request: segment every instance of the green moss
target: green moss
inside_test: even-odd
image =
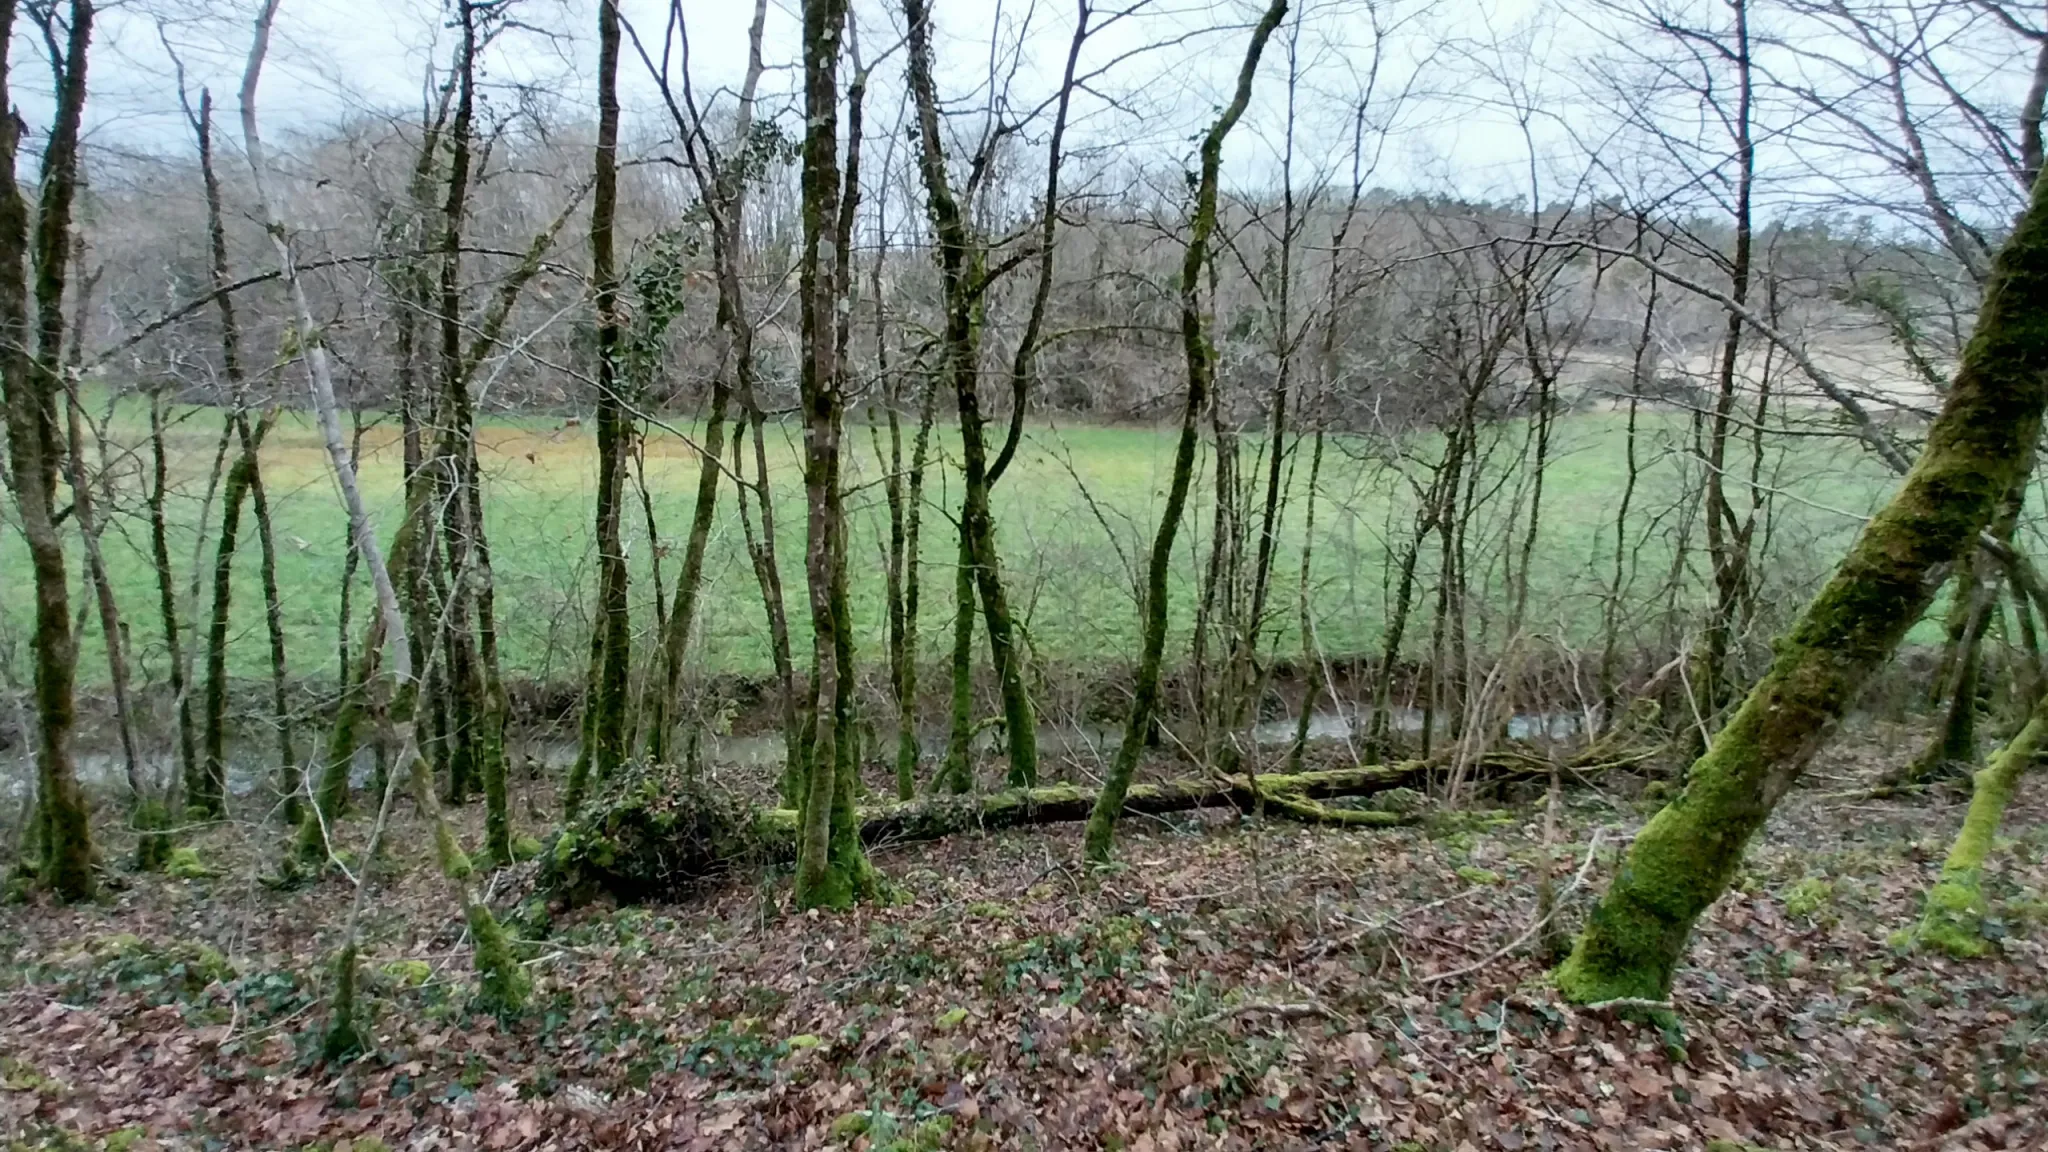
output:
[[[529,835],[522,835],[512,840],[511,851],[514,859],[521,862],[540,858],[546,851],[545,845],[536,837]]]
[[[556,836],[549,854],[550,867],[565,868],[571,865],[575,858],[579,845],[577,834],[573,829],[565,829]]]
[[[2041,182],[1994,263],[1977,324],[1919,458],[1885,507],[1867,523],[1837,569],[1776,648],[1774,664],[1692,768],[1684,792],[1645,827],[1556,980],[1567,997],[1582,1002],[1624,997],[1664,998],[1696,917],[1716,899],[1738,865],[1750,838],[1800,774],[1824,735],[1925,610],[1938,583],[1928,578],[1958,558],[2030,472],[2048,390],[2040,365],[2048,352],[2048,182]]]
[[[556,837],[543,859],[539,884],[550,895],[578,905],[603,894],[622,903],[678,899],[752,861],[787,857],[794,840],[795,814],[784,810],[765,810],[690,773],[683,766],[642,763],[627,765],[584,803],[577,818]]]
[[[1430,808],[1432,803],[1429,797],[1414,789],[1406,787],[1397,787],[1376,794],[1371,798],[1370,807],[1380,811],[1409,815],[1419,814]]]
[[[95,939],[87,947],[88,954],[94,959],[103,963],[149,953],[151,949],[148,943],[138,935],[131,933],[115,933]]]
[[[849,1141],[866,1134],[870,1126],[870,1114],[866,1112],[852,1112],[840,1116],[832,1123],[830,1131],[833,1138],[838,1140]]]
[[[61,1094],[66,1090],[62,1083],[43,1074],[26,1060],[10,1055],[0,1055],[0,1089],[13,1092]]]
[[[133,815],[133,821],[138,834],[134,863],[136,871],[150,872],[163,870],[170,859],[173,847],[171,839],[163,830],[170,827],[170,813],[160,800],[151,799],[139,802]]]
[[[475,967],[479,977],[478,1005],[485,1010],[503,1015],[515,1012],[523,1006],[531,989],[530,981],[512,951],[507,933],[481,902],[468,905],[467,917],[472,939]]]
[[[1485,886],[1492,886],[1500,884],[1502,879],[1501,875],[1495,871],[1470,865],[1466,865],[1456,868],[1456,875],[1470,884]]]
[[[1982,868],[1996,843],[1998,829],[2022,771],[2048,736],[2048,697],[2042,698],[2022,730],[1973,777],[1972,801],[1936,884],[1928,891],[1921,921],[1911,935],[1910,942],[1961,958],[1981,956],[1990,950],[1981,929],[1989,907],[1982,890]]]
[[[1783,897],[1784,908],[1791,915],[1801,917],[1811,917],[1832,904],[1835,896],[1835,887],[1832,881],[1817,877],[1808,877],[1799,881],[1786,891]]]
[[[178,941],[152,942],[130,933],[118,933],[94,939],[78,952],[70,965],[83,977],[112,984],[119,988],[148,990],[154,997],[193,998],[213,984],[235,981],[239,973],[221,952],[207,944]],[[78,993],[85,994],[86,983],[77,984]]]
[[[419,987],[432,977],[432,967],[424,962],[416,960],[398,960],[389,962],[382,967],[381,971],[385,978],[397,986],[403,988]]]
[[[474,874],[474,868],[469,858],[463,850],[445,821],[436,822],[435,832],[437,861],[443,875],[453,880],[466,880]]]
[[[174,878],[190,880],[214,878],[218,873],[204,863],[195,847],[187,845],[177,847],[171,851],[164,868],[166,874]]]
[[[357,976],[357,949],[351,942],[338,952],[334,965],[334,993],[330,1006],[329,1022],[322,1041],[322,1055],[330,1063],[339,1063],[367,1050],[366,1038],[358,1028],[356,1000]]]

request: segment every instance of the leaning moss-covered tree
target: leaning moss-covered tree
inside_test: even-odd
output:
[[[441,813],[419,752],[413,708],[417,693],[407,629],[395,587],[343,438],[326,348],[299,273],[296,245],[274,197],[257,115],[256,99],[272,27],[281,0],[268,0],[258,14],[240,92],[241,117],[246,155],[260,221],[276,256],[324,445],[365,567],[369,570],[388,647],[396,700],[391,713],[401,772],[411,773],[417,803],[430,822],[444,876],[449,881],[470,932],[482,1006],[497,1011],[516,1009],[524,1000],[529,981],[508,948],[507,937],[473,885],[473,872]],[[330,1023],[329,1050],[339,1050],[356,1035],[352,1001],[357,917],[353,915],[338,954],[335,1017]]]
[[[1979,956],[1990,948],[1983,934],[1983,922],[1989,910],[1983,887],[1983,871],[2003,817],[2023,772],[2048,742],[2048,695],[2037,700],[2023,728],[1990,758],[1988,765],[1974,773],[1972,795],[1962,826],[1946,858],[1938,880],[1927,892],[1922,919],[1909,935],[1913,942],[1959,957]]]
[[[1695,920],[1723,891],[1754,834],[1873,672],[1883,664],[1928,605],[1942,572],[1972,546],[2030,463],[2048,391],[2048,184],[2037,182],[2029,205],[1995,259],[1974,331],[1925,447],[1891,501],[1867,524],[1834,574],[1781,641],[1772,665],[1691,769],[1683,792],[1645,827],[1556,978],[1566,997],[1581,1003],[1666,997]]]
[[[1208,268],[1211,243],[1217,229],[1217,200],[1222,150],[1225,140],[1247,107],[1264,46],[1287,12],[1286,0],[1273,0],[1253,30],[1232,99],[1206,133],[1202,145],[1188,240],[1180,275],[1180,323],[1188,386],[1165,506],[1151,547],[1144,596],[1142,645],[1132,701],[1122,740],[1088,822],[1084,849],[1089,860],[1107,861],[1117,823],[1152,721],[1158,698],[1167,622],[1167,596],[1174,546],[1190,487],[1202,416],[1208,403],[1216,369],[1201,290]]]
[[[69,588],[55,495],[65,439],[60,405],[64,395],[62,306],[71,247],[72,205],[78,182],[78,142],[86,90],[86,63],[94,16],[91,0],[72,0],[67,29],[57,25],[53,9],[42,9],[57,75],[55,118],[44,149],[33,235],[28,204],[15,176],[23,125],[17,116],[0,117],[0,388],[4,388],[10,479],[31,564],[35,598],[34,667],[41,880],[63,900],[88,900],[96,893],[88,807],[72,761],[77,646],[70,617]],[[9,99],[9,68],[17,2],[0,0],[0,100]],[[31,325],[26,267],[33,258],[35,323]]]

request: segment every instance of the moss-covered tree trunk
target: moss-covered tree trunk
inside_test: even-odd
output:
[[[166,649],[169,685],[174,702],[176,733],[176,775],[168,787],[174,790],[181,781],[191,778],[197,762],[197,743],[187,679],[183,635],[177,603],[176,582],[169,549],[166,504],[168,488],[168,454],[165,439],[165,390],[160,388],[150,393],[151,484],[146,500],[149,514],[151,556],[157,570],[158,612]]]
[[[1325,431],[1319,424],[1313,435],[1309,469],[1304,498],[1304,518],[1296,592],[1297,625],[1301,647],[1303,686],[1295,732],[1290,744],[1284,771],[1290,773],[1301,771],[1322,681],[1322,662],[1312,609],[1312,564],[1316,519],[1315,515],[1325,447]]]
[[[690,528],[686,538],[682,567],[677,581],[674,611],[669,615],[660,645],[660,675],[649,694],[644,714],[647,756],[659,762],[673,757],[672,740],[682,682],[685,653],[701,596],[703,567],[712,525],[715,518],[730,389],[722,378],[715,381],[702,444]]]
[[[63,330],[62,306],[70,248],[71,206],[78,179],[78,134],[86,92],[85,69],[94,11],[88,0],[73,0],[68,43],[61,56],[55,119],[43,153],[41,196],[32,246],[28,207],[15,176],[22,122],[12,115],[0,124],[0,391],[4,391],[12,487],[30,560],[35,595],[34,682],[37,718],[38,824],[41,831],[41,879],[64,900],[88,900],[95,892],[87,802],[76,778],[71,745],[75,716],[76,643],[69,614],[68,580],[54,504],[64,440],[59,404],[64,391],[60,364]],[[16,11],[15,0],[0,0],[0,99],[9,93],[7,61]],[[34,254],[34,356],[30,352],[29,288],[23,271]]]
[[[438,845],[452,844],[418,753],[414,717],[417,700],[407,630],[393,581],[344,444],[326,351],[297,269],[296,251],[269,188],[269,175],[254,103],[278,0],[267,0],[259,15],[241,87],[241,110],[245,148],[262,222],[274,248],[290,302],[312,396],[328,455],[360,550],[369,569],[389,644],[395,684],[393,713],[405,772],[410,772],[418,802],[435,827]],[[466,878],[455,879],[461,909],[470,932],[485,1007],[502,1010],[516,1008],[525,996],[527,981],[507,945],[505,934]],[[348,933],[338,952],[352,976],[356,917],[351,915]],[[353,1032],[353,1020],[339,1019],[337,1032]],[[454,859],[444,856],[450,873],[460,872]]]
[[[805,566],[814,638],[809,717],[812,734],[802,765],[801,816],[794,894],[799,907],[843,907],[874,892],[877,882],[860,843],[854,803],[857,775],[851,623],[847,597],[845,530],[840,477],[843,424],[842,334],[848,216],[857,193],[858,98],[850,99],[848,172],[842,177],[838,160],[838,61],[846,31],[846,0],[805,0],[802,10],[805,126],[801,169],[803,241],[799,277],[802,359],[800,376],[807,517]]]
[[[883,306],[883,270],[888,254],[885,229],[878,216],[876,232],[884,238],[871,266],[871,290],[875,311],[875,364],[887,397],[888,452],[881,461],[889,530],[885,567],[890,682],[897,713],[895,776],[898,800],[908,800],[916,794],[916,770],[921,754],[917,720],[919,610],[922,584],[920,563],[923,495],[937,395],[936,380],[929,377],[921,389],[917,426],[907,461],[902,440],[902,374],[890,370],[888,310]]]
[[[99,519],[91,478],[86,469],[84,418],[75,380],[66,389],[67,436],[66,473],[72,496],[72,519],[76,522],[86,561],[86,577],[93,591],[107,660],[109,680],[115,705],[117,736],[131,793],[132,814],[138,828],[146,829],[157,821],[157,804],[141,765],[130,702],[129,672],[119,607],[100,543],[105,526]],[[146,868],[160,863],[161,838],[145,834],[140,855]]]
[[[256,472],[258,451],[270,427],[273,414],[266,414],[253,430],[247,427],[247,416],[239,411],[227,418],[234,423],[242,448],[229,469],[223,489],[220,530],[216,541],[206,653],[206,676],[203,700],[203,757],[198,778],[187,782],[187,806],[195,815],[217,817],[224,815],[228,679],[226,660],[232,609],[234,557],[238,546],[241,515]]]
[[[979,383],[984,306],[991,281],[985,245],[973,236],[953,190],[947,166],[934,81],[929,8],[925,0],[903,0],[909,53],[907,71],[919,126],[921,170],[929,214],[938,243],[934,251],[946,299],[942,338],[942,371],[956,398],[962,451],[963,493],[960,526],[963,548],[981,607],[1003,704],[1010,783],[1014,788],[1034,785],[1038,775],[1035,710],[1025,682],[1023,652],[1002,575],[990,499],[990,467]],[[977,158],[976,171],[986,170],[984,158]]]
[[[495,615],[495,583],[485,519],[475,441],[472,436],[467,447],[467,486],[468,519],[473,533],[473,576],[478,622],[477,634],[483,684],[484,709],[480,733],[482,778],[486,810],[486,853],[493,864],[508,865],[513,862],[506,733],[510,713],[509,698],[504,686]]]
[[[296,825],[300,818],[300,803],[304,782],[296,754],[291,711],[288,702],[288,660],[277,574],[277,555],[270,507],[262,476],[260,453],[253,458],[249,482],[249,498],[257,529],[259,548],[259,573],[262,586],[271,674],[272,721],[278,756],[276,788],[281,798],[281,818],[286,825]]]
[[[972,744],[975,731],[972,668],[974,629],[974,587],[970,554],[963,533],[957,533],[954,590],[954,612],[950,651],[950,678],[948,744],[941,770],[934,784],[936,789],[958,794],[970,791],[973,785]]]
[[[691,779],[685,768],[650,764],[630,766],[569,825],[541,864],[540,884],[574,903],[603,893],[623,902],[679,899],[708,882],[729,882],[735,869],[791,861],[799,851],[802,817],[788,808],[762,809]],[[1415,793],[1443,770],[1443,763],[1413,760],[1389,764],[1226,778],[1213,774],[1131,785],[1125,796],[1125,811],[1157,816],[1225,806],[1248,812],[1262,806],[1273,815],[1323,825],[1362,828],[1401,826],[1427,819]],[[1001,829],[1087,820],[1099,795],[1086,787],[1054,785],[865,806],[856,811],[859,838],[866,844],[898,844]],[[1473,767],[1491,781],[1545,781],[1554,770],[1550,761],[1521,751],[1484,755]],[[1568,765],[1577,774],[1635,762],[1645,753],[1620,755],[1611,747],[1594,747]],[[1337,802],[1379,796],[1371,806]]]
[[[239,409],[223,422],[222,447],[238,435],[241,447],[226,475],[223,489],[222,528],[217,540],[213,568],[213,596],[206,643],[206,677],[203,706],[204,756],[186,776],[186,805],[198,816],[219,816],[224,800],[225,643],[232,595],[232,569],[242,507],[266,426],[252,433]],[[240,332],[232,294],[224,290],[229,281],[221,187],[214,163],[211,92],[202,90],[197,113],[192,118],[206,203],[210,282],[216,294],[223,372],[234,406],[242,405],[245,377],[241,357]]]
[[[728,410],[735,391],[746,405],[753,393],[754,334],[742,278],[746,194],[759,160],[752,153],[756,94],[765,66],[762,49],[767,10],[765,0],[756,0],[750,26],[747,70],[738,90],[729,146],[722,150],[713,145],[702,121],[669,104],[684,144],[685,162],[696,180],[701,203],[710,220],[712,258],[718,292],[717,321],[726,338],[723,363],[714,378],[701,451],[692,518],[676,589],[675,609],[661,628],[657,675],[651,676],[643,713],[648,758],[659,762],[671,759],[685,654],[701,598],[704,562],[716,509]],[[733,433],[736,450],[743,427]],[[660,592],[657,568],[657,618]]]
[[[272,671],[272,710],[279,752],[278,788],[283,797],[283,817],[288,824],[299,820],[299,775],[286,696],[287,660],[276,574],[276,552],[267,496],[261,480],[259,434],[253,444],[247,420],[237,420],[234,427],[242,439],[243,459],[248,460],[244,483],[258,526],[261,576]],[[237,315],[229,287],[229,269],[222,194],[212,147],[212,104],[210,91],[202,90],[199,109],[192,123],[197,143],[207,214],[210,282],[216,293],[216,305],[221,325],[221,350],[225,375],[236,404],[241,404],[244,380]],[[216,584],[216,614],[221,609],[223,592]],[[209,651],[209,704],[212,691],[210,646]],[[217,556],[216,579],[221,577],[221,563]],[[226,560],[232,564],[232,549]]]
[[[438,297],[442,399],[441,479],[449,582],[445,659],[450,749],[448,781],[450,797],[459,804],[476,788],[486,800],[486,857],[495,863],[510,862],[510,820],[504,758],[505,698],[497,665],[494,593],[477,463],[474,416],[468,388],[475,364],[490,347],[512,297],[524,283],[532,257],[499,290],[500,311],[487,315],[473,350],[464,350],[461,281],[462,240],[472,182],[477,61],[482,39],[479,23],[492,18],[494,10],[463,0],[455,5],[459,41],[454,78],[454,109],[449,131],[449,167],[441,220]]]
[[[1879,792],[1921,784],[1939,774],[1972,772],[1979,762],[1977,724],[1981,704],[1983,640],[1994,615],[2000,611],[2001,571],[2016,567],[1985,549],[1972,549],[1958,561],[1943,666],[1936,676],[1934,703],[1946,703],[1941,724],[1921,755],[1903,763],[1880,783]],[[2008,555],[2025,503],[2025,482],[2006,495],[1990,529],[1990,536]],[[2033,470],[2031,458],[2020,475],[2030,477]]]
[[[1989,909],[1982,885],[1982,874],[2005,811],[2024,772],[2048,741],[2048,695],[2037,699],[2025,725],[2007,744],[1992,755],[1988,764],[1974,774],[1972,797],[1963,822],[1936,883],[1928,890],[1922,919],[1911,934],[1916,942],[1959,957],[1978,956],[1989,948],[1981,929]]]
[[[1696,436],[1705,439],[1697,448],[1705,464],[1702,514],[1715,599],[1695,677],[1694,713],[1715,723],[1732,700],[1737,681],[1736,652],[1753,578],[1750,573],[1754,504],[1745,521],[1728,495],[1728,445],[1737,428],[1738,366],[1747,325],[1741,314],[1750,293],[1753,261],[1753,190],[1755,178],[1755,148],[1752,138],[1754,95],[1748,0],[1734,0],[1729,5],[1733,19],[1728,42],[1720,47],[1734,70],[1735,104],[1728,125],[1736,160],[1731,202],[1733,242],[1729,261],[1729,297],[1735,304],[1725,319],[1725,334],[1718,359],[1716,393],[1711,409],[1695,417]]]
[[[754,480],[737,485],[736,502],[750,564],[754,571],[769,632],[771,660],[777,685],[777,702],[785,744],[785,762],[779,788],[785,804],[796,805],[804,761],[802,750],[805,744],[786,609],[775,542],[776,532],[764,429],[764,415],[750,385],[739,392],[744,411],[743,424],[751,423],[750,437],[741,435],[748,429],[736,429],[733,443],[735,476],[744,476],[741,441],[750,438],[755,474]],[[758,531],[749,508],[750,500],[761,516]]]
[[[1188,377],[1188,388],[1166,502],[1149,557],[1144,607],[1142,647],[1125,734],[1089,818],[1085,839],[1085,854],[1093,861],[1107,861],[1114,834],[1156,707],[1167,624],[1167,589],[1173,550],[1189,489],[1201,419],[1216,371],[1200,292],[1217,223],[1217,204],[1221,151],[1226,138],[1248,105],[1260,57],[1269,38],[1287,11],[1287,0],[1273,0],[1254,28],[1231,100],[1203,139],[1189,238],[1181,270],[1181,332]]]
[[[598,485],[594,526],[598,557],[598,595],[579,751],[565,801],[572,816],[584,797],[591,776],[602,782],[617,771],[627,755],[626,711],[631,641],[626,568],[621,530],[628,429],[623,409],[619,368],[621,328],[618,312],[619,281],[615,263],[614,226],[617,197],[616,155],[619,108],[616,88],[620,34],[617,7],[609,2],[599,4],[599,116],[590,235],[597,324],[597,389]]]
[[[286,869],[298,866],[317,868],[329,857],[331,828],[346,811],[352,763],[362,739],[362,724],[368,717],[381,659],[384,631],[383,618],[374,615],[366,625],[362,646],[345,678],[318,777],[311,791],[310,802],[301,806],[294,849]],[[394,568],[404,547],[402,542],[394,548]]]
[[[1999,583],[1974,575],[1970,578],[1968,620],[1948,688],[1942,723],[1928,749],[1913,763],[1915,783],[1945,770],[1970,771],[1979,760],[1976,722],[1980,704],[1983,640],[1999,598]]]
[[[1564,995],[1579,1003],[1666,996],[1695,920],[1725,888],[1749,841],[1871,674],[1890,657],[1902,636],[1926,610],[1939,572],[1970,548],[2029,464],[2048,393],[2048,183],[2037,182],[2030,204],[1996,260],[1971,340],[1923,452],[1889,503],[1868,523],[1833,576],[1780,643],[1774,663],[1690,771],[1685,790],[1644,828],[1557,977]]]
[[[591,790],[595,743],[597,693],[603,677],[606,641],[602,618],[602,581],[597,616],[591,627],[585,667],[584,690],[579,719],[577,752],[564,783],[562,800],[565,819],[575,819]]]

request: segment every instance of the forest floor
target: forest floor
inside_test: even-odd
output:
[[[246,824],[213,828],[195,840],[214,877],[130,876],[100,905],[0,908],[0,1146],[57,1148],[472,1149],[675,1148],[1337,1148],[1421,1150],[1698,1149],[1719,1138],[1770,1148],[2044,1149],[2048,1133],[2048,798],[2033,780],[2014,805],[1988,883],[2000,913],[1992,955],[1972,962],[1897,952],[1887,938],[1910,922],[1962,813],[1956,794],[1872,802],[1858,788],[1904,740],[1879,732],[1827,753],[1756,844],[1734,890],[1703,919],[1675,992],[1677,1031],[1564,1006],[1544,984],[1544,960],[1529,946],[1539,875],[1554,871],[1575,925],[1647,806],[1579,792],[1547,845],[1540,810],[1387,831],[1319,829],[1222,817],[1128,824],[1110,871],[1080,869],[1076,827],[962,837],[876,853],[899,899],[843,915],[790,913],[786,877],[741,877],[682,906],[577,910],[522,946],[537,987],[529,1010],[508,1020],[471,1013],[466,942],[409,815],[367,910],[365,967],[373,1052],[339,1067],[318,1060],[328,961],[350,898],[347,880],[281,893],[257,882],[280,831]]]

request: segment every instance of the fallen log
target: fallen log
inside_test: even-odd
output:
[[[766,809],[690,777],[680,767],[641,764],[622,771],[552,843],[540,869],[539,886],[553,900],[574,905],[604,896],[623,904],[673,900],[742,869],[790,862],[795,856],[798,814],[792,809]],[[1418,792],[1443,765],[1435,761],[1414,761],[1255,777],[1193,777],[1132,786],[1124,806],[1129,813],[1163,815],[1226,807],[1312,823],[1354,827],[1392,827],[1416,822],[1424,805]],[[1086,820],[1095,803],[1096,791],[1070,784],[961,796],[942,796],[866,807],[861,810],[861,837],[870,847],[933,840],[954,834]],[[1548,763],[1509,752],[1483,760],[1484,778],[1495,781],[1548,775]],[[1400,790],[1408,795],[1371,807],[1338,806],[1323,801],[1381,796]],[[1610,756],[1574,767],[1580,774],[1631,761]]]

